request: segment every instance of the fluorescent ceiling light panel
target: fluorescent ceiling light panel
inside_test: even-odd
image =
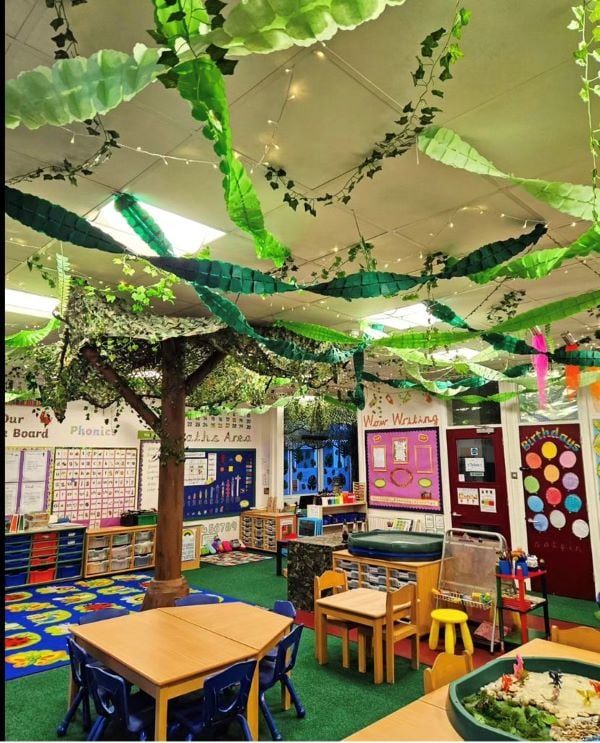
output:
[[[51,318],[53,311],[58,305],[58,299],[53,298],[10,289],[5,289],[5,312],[10,312],[30,316],[46,318]]]
[[[379,324],[399,330],[405,330],[417,327],[423,327],[435,324],[439,321],[428,312],[426,306],[422,303],[413,305],[370,316],[366,318],[366,322]]]
[[[159,226],[173,247],[175,254],[179,256],[194,253],[206,245],[221,237],[226,233],[198,222],[140,201],[140,204]],[[154,251],[130,228],[122,214],[118,212],[112,200],[100,209],[100,213],[94,224],[123,244],[138,255],[155,256]]]
[[[477,350],[465,347],[461,347],[459,348],[446,350],[433,353],[432,355],[435,359],[445,361],[453,361],[459,359],[470,359],[480,354]]]

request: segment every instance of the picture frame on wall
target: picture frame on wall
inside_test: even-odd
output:
[[[373,446],[371,451],[372,465],[374,470],[382,471],[386,471],[386,447],[382,445],[376,445],[378,446]]]
[[[401,437],[394,437],[392,440],[392,457],[394,464],[408,464],[408,438],[403,436]]]

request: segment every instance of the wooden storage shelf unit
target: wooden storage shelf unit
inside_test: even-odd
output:
[[[129,527],[121,526],[110,527],[88,530],[85,545],[85,577],[90,577],[136,570],[142,570],[154,567],[155,561],[155,539],[156,525],[146,525]]]
[[[291,513],[282,513],[256,510],[242,513],[240,520],[240,537],[242,541],[248,548],[276,553],[277,549],[277,541],[284,539],[289,533],[296,533],[296,516]]]
[[[67,526],[27,530],[5,535],[5,589],[10,589],[29,585],[53,582],[59,580],[75,580],[82,577],[82,563],[84,543],[85,526],[73,524]]]
[[[353,555],[347,550],[337,550],[332,553],[333,568],[344,571],[347,575],[349,588],[367,588],[383,591],[395,590],[410,582],[416,583],[416,595],[419,600],[417,611],[417,623],[420,635],[428,634],[430,628],[431,620],[431,612],[434,608],[433,597],[433,590],[438,584],[441,561],[415,562],[405,562],[372,558]]]

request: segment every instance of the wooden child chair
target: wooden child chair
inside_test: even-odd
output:
[[[315,576],[314,581],[314,598],[315,602],[322,597],[324,592],[330,590],[334,593],[337,593],[348,590],[347,576],[345,572],[332,570],[327,570],[320,576]],[[328,626],[337,627],[340,631],[342,642],[342,663],[344,668],[349,668],[350,664],[349,635],[350,629],[355,626],[344,621],[327,619]],[[315,655],[317,658],[317,649],[315,645]],[[316,605],[315,607],[315,616],[316,614]]]
[[[560,629],[554,625],[551,628],[551,641],[577,648],[600,653],[600,630],[585,626],[580,626],[567,629]]]
[[[464,653],[460,655],[445,653],[440,653],[436,658],[432,667],[425,669],[423,676],[425,695],[469,673],[473,670],[472,654]]]

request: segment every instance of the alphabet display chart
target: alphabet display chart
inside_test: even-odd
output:
[[[122,512],[136,508],[136,488],[137,454],[136,448],[88,448],[64,447],[55,449],[53,484],[53,497],[52,510],[55,515],[68,517],[72,521],[89,525],[93,527],[118,525]]]
[[[52,459],[52,449],[6,447],[5,452],[5,514],[22,514],[45,511],[48,503],[50,472]]]
[[[186,451],[184,487],[184,519],[187,520],[216,515],[237,514],[255,504],[256,449],[236,449],[199,450],[191,449]]]
[[[440,477],[439,444],[439,429],[426,427],[367,431],[365,435],[366,443],[367,473],[367,494],[369,507],[373,508],[420,511],[438,513],[442,512],[442,499]]]

